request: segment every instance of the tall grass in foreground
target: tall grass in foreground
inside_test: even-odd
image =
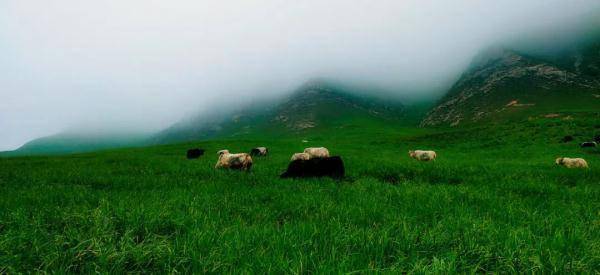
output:
[[[375,271],[409,272],[600,273],[600,156],[597,150],[582,151],[574,144],[558,144],[554,138],[571,129],[547,128],[524,124],[510,129],[488,129],[457,131],[428,131],[412,129],[357,129],[297,138],[226,140],[122,150],[56,157],[29,157],[0,159],[0,272],[49,271],[84,272],[200,272],[215,273],[236,272],[268,273],[348,272],[369,273]],[[347,178],[341,181],[326,179],[282,180],[277,177],[285,168],[292,153],[307,146],[328,146],[333,154],[342,156],[346,164]],[[246,151],[257,145],[269,146],[271,156],[256,159],[252,172],[215,171],[216,150]],[[592,167],[588,170],[569,170],[553,165],[556,155],[584,156]],[[419,163],[407,157],[408,149],[436,149],[439,159],[434,163]],[[198,160],[185,160],[185,150],[193,146],[207,149],[207,155]],[[575,126],[577,131],[590,131],[589,126]]]

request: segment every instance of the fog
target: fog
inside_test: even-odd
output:
[[[368,1],[283,1],[121,0],[78,1],[0,0],[0,150],[14,149],[32,139],[71,129],[146,131],[160,130],[191,114],[230,107],[288,93],[308,79],[319,77],[331,78],[344,82],[381,87],[399,96],[437,96],[451,85],[477,52],[488,45],[519,42],[538,35],[549,48],[562,46],[565,37],[580,34],[598,14],[600,0],[513,0],[491,1],[460,0]]]

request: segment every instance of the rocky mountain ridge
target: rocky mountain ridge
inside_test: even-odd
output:
[[[570,108],[582,102],[593,104],[596,99],[594,95],[600,93],[600,84],[598,79],[582,73],[562,67],[543,60],[518,53],[514,51],[502,49],[494,49],[475,58],[471,66],[421,122],[421,126],[435,126],[442,125],[457,126],[463,124],[474,123],[505,116],[515,115],[520,112],[525,114],[529,111]]]

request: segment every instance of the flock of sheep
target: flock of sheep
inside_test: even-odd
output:
[[[287,169],[281,176],[282,178],[293,177],[313,177],[328,176],[336,178],[340,178],[344,176],[344,167],[342,159],[338,156],[330,156],[329,150],[324,147],[311,147],[306,149],[301,153],[294,153],[291,158]],[[219,158],[214,168],[221,168],[243,170],[247,171],[251,169],[253,163],[252,156],[262,157],[268,155],[268,149],[265,147],[255,147],[248,153],[231,153],[227,150],[221,150],[217,152]],[[584,158],[574,158],[560,157],[555,160],[555,164],[571,168],[588,168],[588,164]],[[437,155],[435,151],[427,150],[412,150],[407,153],[412,158],[419,161],[435,161]],[[192,159],[197,158],[204,154],[204,149],[190,149],[187,153],[188,159]],[[596,142],[586,142],[580,147],[596,147]]]
[[[305,177],[320,176],[343,177],[344,173],[343,163],[340,156],[330,157],[329,150],[323,147],[314,148],[305,148],[304,153],[297,153],[293,154],[291,161],[285,173],[280,176],[284,178],[289,177]],[[253,163],[252,156],[259,156],[257,157],[267,156],[269,150],[265,147],[255,147],[248,153],[231,153],[227,150],[221,150],[217,152],[218,158],[215,168],[222,168],[244,170],[246,171],[251,169]]]
[[[345,172],[343,162],[340,156],[330,156],[329,150],[324,147],[310,147],[304,149],[303,153],[294,153],[291,158],[287,170],[281,176],[282,178],[295,177],[316,177],[327,176],[335,178],[340,178],[344,176]],[[248,153],[231,153],[226,149],[217,151],[218,159],[215,168],[235,169],[247,171],[250,170],[253,164],[252,156],[260,157],[267,156],[269,150],[265,147],[255,147]],[[421,161],[434,161],[437,156],[436,151],[415,150],[415,151],[410,150],[408,155],[414,159]],[[188,159],[194,159],[199,157],[204,154],[204,149],[190,149],[187,153]]]

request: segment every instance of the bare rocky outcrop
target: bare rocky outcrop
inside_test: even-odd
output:
[[[462,124],[482,121],[504,114],[537,106],[536,99],[542,99],[549,96],[555,96],[563,90],[574,90],[589,91],[598,90],[600,86],[596,80],[578,74],[537,59],[521,55],[514,51],[494,49],[491,53],[486,52],[475,58],[471,66],[454,85],[447,94],[425,117],[421,123],[421,127],[442,125],[457,126]]]

